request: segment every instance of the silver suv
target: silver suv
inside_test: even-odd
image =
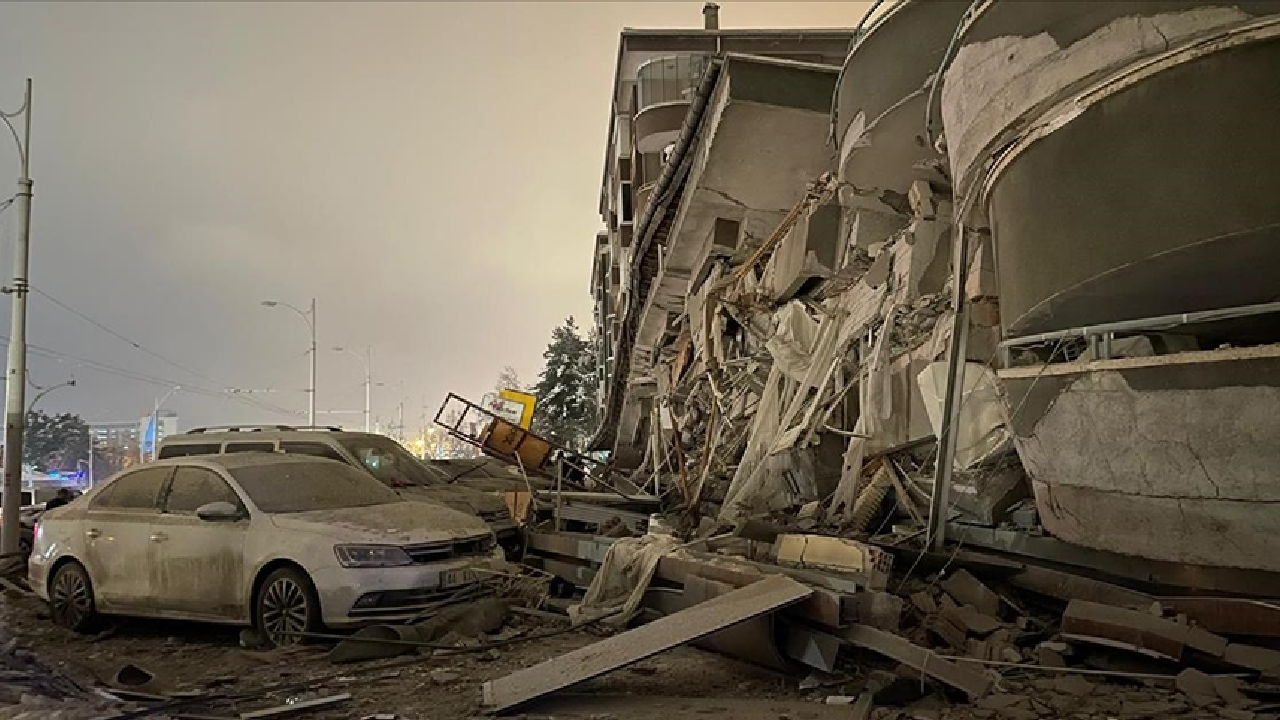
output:
[[[274,425],[270,426],[229,426],[196,428],[186,433],[169,436],[161,441],[157,455],[159,459],[244,452],[274,452],[315,456],[339,461],[365,471],[409,500],[433,502],[480,517],[489,525],[506,551],[513,556],[521,551],[522,539],[519,528],[503,499],[494,495],[447,482],[394,440],[378,434],[345,431],[335,427],[299,427]]]

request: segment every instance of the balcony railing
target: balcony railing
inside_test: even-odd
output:
[[[651,106],[663,103],[691,101],[693,93],[700,81],[711,58],[706,55],[677,55],[651,59],[640,66],[637,72],[637,113]]]

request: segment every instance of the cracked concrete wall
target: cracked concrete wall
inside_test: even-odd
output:
[[[1163,560],[1280,571],[1280,483],[1276,482],[1280,459],[1280,346],[1245,351],[1231,350],[1098,362],[1076,367],[1054,367],[1054,374],[1037,375],[1038,367],[1001,373],[1017,449],[1033,485],[1044,525],[1056,537],[1088,547]]]

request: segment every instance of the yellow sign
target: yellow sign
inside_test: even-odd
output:
[[[532,419],[536,405],[536,398],[534,395],[514,390],[507,389],[500,392],[499,396],[503,399],[518,403],[523,406],[523,411],[519,423],[520,427],[527,430],[531,427]]]

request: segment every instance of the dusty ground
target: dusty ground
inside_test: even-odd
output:
[[[231,703],[193,705],[184,712],[223,718],[304,698],[351,693],[351,703],[297,716],[309,720],[348,720],[386,713],[402,720],[462,720],[480,717],[481,683],[596,641],[597,635],[580,631],[508,647],[493,655],[416,656],[406,665],[404,659],[338,666],[328,663],[321,647],[282,655],[241,650],[236,630],[193,624],[146,621],[127,621],[106,637],[85,638],[54,627],[43,615],[44,607],[32,599],[6,596],[0,606],[0,625],[49,666],[85,684],[127,661],[161,674],[171,689],[233,694],[265,689],[259,698]],[[858,694],[867,677],[801,691],[796,677],[787,677],[686,646],[589,682],[527,707],[522,717],[579,720],[704,720],[711,718],[821,720],[850,717],[851,707],[822,704],[827,695]],[[1004,677],[997,693],[974,704],[949,702],[933,693],[902,708],[876,708],[873,719],[916,718],[923,720],[1037,720],[1041,718],[1070,718],[1074,720],[1138,720],[1142,718],[1193,718],[1251,720],[1254,713],[1242,707],[1198,706],[1171,688],[1138,683],[1124,685],[1040,674]],[[557,625],[513,622],[529,633],[546,633]],[[279,691],[283,687],[325,678],[315,689]],[[908,694],[919,692],[920,682],[906,682]],[[386,670],[385,664],[398,662],[401,666]]]
[[[58,629],[43,617],[44,607],[31,599],[4,597],[0,620],[20,645],[34,650],[47,665],[87,684],[126,661],[160,674],[172,690],[203,690],[228,694],[334,676],[314,691],[269,694],[262,699],[212,706],[192,706],[189,712],[226,716],[304,698],[350,692],[354,700],[334,709],[308,713],[304,717],[317,720],[360,718],[385,712],[409,720],[458,720],[480,716],[481,683],[590,643],[599,637],[583,631],[504,648],[493,658],[471,655],[417,658],[410,666],[381,671],[375,669],[395,660],[336,666],[326,662],[323,648],[312,648],[280,657],[241,649],[236,630],[203,625],[138,620],[125,622],[112,635],[96,640]],[[748,719],[788,717],[797,720],[845,717],[849,710],[804,700],[792,679],[691,648],[681,648],[574,688],[574,693],[528,707],[528,717],[548,716],[602,720],[613,718],[687,720],[734,716]],[[536,634],[556,629],[555,624],[521,625]]]

